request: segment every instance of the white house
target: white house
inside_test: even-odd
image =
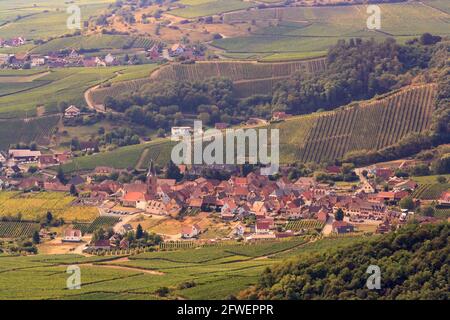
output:
[[[107,65],[111,65],[114,64],[115,60],[115,58],[112,54],[108,53],[110,54],[106,55],[104,60]]]
[[[183,138],[181,137],[189,136],[191,135],[192,129],[193,128],[186,126],[188,127],[172,127],[171,130],[172,139],[176,140],[180,140]]]
[[[74,118],[80,115],[81,113],[80,109],[79,109],[73,105],[71,105],[65,110],[64,114],[64,118],[68,119],[73,118]]]
[[[82,234],[80,230],[74,229],[66,229],[64,233],[64,235],[62,239],[62,242],[81,242],[82,240]]]
[[[181,234],[182,238],[186,238],[189,239],[197,236],[201,233],[201,229],[197,224],[193,224],[195,225],[183,227],[182,230]]]

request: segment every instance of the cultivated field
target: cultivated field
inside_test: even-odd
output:
[[[19,238],[23,237],[28,238],[32,236],[35,231],[39,231],[40,227],[38,223],[24,222],[16,222],[4,221],[0,221],[0,238]]]
[[[377,100],[360,103],[356,106],[346,107],[333,112],[319,113],[284,122],[274,126],[281,130],[280,136],[284,136],[283,131],[290,132],[290,139],[281,145],[281,153],[286,162],[298,160],[305,162],[318,162],[340,158],[350,151],[359,150],[376,150],[394,144],[411,132],[420,132],[429,127],[434,106],[434,101],[436,93],[436,86],[431,84],[410,87]]]
[[[30,40],[41,39],[64,35],[74,31],[67,29],[67,21],[70,15],[66,11],[69,5],[68,2],[57,0],[37,0],[30,4],[30,0],[16,0],[12,1],[4,0],[0,0],[0,38],[8,38],[20,36],[24,37]],[[108,5],[114,2],[113,0],[74,0],[69,3],[79,5],[82,14],[81,16],[82,22],[89,20],[90,17],[99,15],[106,9]]]
[[[432,184],[422,184],[416,189],[412,195],[413,198],[423,200],[435,200],[439,199],[443,192],[448,191],[450,190],[450,184],[448,183],[441,184],[439,183],[434,183]]]
[[[325,59],[316,59],[312,60],[280,63],[266,63],[244,62],[235,61],[231,62],[200,62],[193,64],[171,64],[160,68],[152,74],[149,79],[142,79],[118,83],[110,87],[102,88],[92,91],[90,97],[95,104],[101,105],[108,96],[115,97],[124,93],[131,93],[138,90],[142,86],[150,81],[199,81],[215,77],[221,77],[231,79],[235,84],[238,97],[245,97],[254,94],[266,94],[272,90],[276,82],[285,79],[297,71],[314,72],[318,72],[325,69]]]
[[[107,81],[113,81],[116,77],[121,80],[128,80],[138,78],[144,76],[146,72],[150,73],[155,67],[155,65],[147,65],[143,66],[126,66],[91,68],[74,68],[54,69],[39,78],[29,82],[29,74],[19,71],[12,71],[0,72],[0,81],[1,85],[0,94],[0,119],[6,119],[32,117],[37,115],[37,107],[44,106],[46,115],[59,112],[58,105],[61,102],[65,102],[79,106],[87,105],[84,99],[84,92],[90,88]],[[20,76],[24,77],[22,83],[16,79]]]
[[[256,4],[247,1],[237,0],[189,0],[181,2],[187,6],[184,8],[173,10],[169,12],[170,14],[184,18],[196,18],[198,17],[215,15],[233,11],[245,9],[256,6]]]
[[[138,169],[147,169],[151,158],[157,165],[165,166],[170,159],[170,152],[172,144],[166,141],[162,142],[155,141],[150,143],[122,147],[110,152],[101,153],[94,155],[76,158],[71,162],[62,166],[64,171],[67,172],[82,171],[91,170],[98,166],[112,166],[110,167],[125,169],[138,167]],[[161,152],[162,149],[166,152]],[[149,151],[143,152],[148,149]]]
[[[71,204],[75,199],[75,198],[64,193],[58,192],[35,192],[31,193],[11,192],[2,191],[0,194],[0,217],[4,216],[8,217],[20,215],[25,220],[39,221],[47,212],[51,212],[55,218],[63,218],[66,222],[75,221],[84,221],[89,222],[95,219],[98,215],[98,209],[94,207],[75,206]]]
[[[58,38],[50,41],[33,49],[30,53],[37,54],[47,54],[50,52],[57,52],[61,50],[73,49],[78,50],[82,49],[87,50],[121,49],[141,48],[146,49],[151,48],[155,43],[152,39],[144,37],[121,35],[106,35],[77,36],[73,37]]]
[[[97,230],[101,228],[105,230],[113,226],[120,221],[120,218],[116,217],[106,216],[100,216],[90,223],[74,223],[74,227],[75,229],[79,229],[84,234],[88,233],[92,233]]]
[[[48,116],[27,120],[0,120],[0,150],[7,150],[10,144],[23,143],[28,144],[32,142],[38,143],[41,145],[45,145],[49,143],[53,130],[60,120],[60,116],[56,115],[54,116]]]
[[[366,12],[367,5],[305,7],[287,8],[274,8],[226,13],[224,17],[224,23],[243,23],[254,20],[256,25],[265,25],[252,31],[252,35],[245,37],[235,37],[222,39],[214,41],[213,45],[232,53],[276,54],[274,59],[280,59],[279,54],[292,53],[316,53],[325,50],[339,39],[348,39],[354,37],[382,39],[391,36],[396,38],[401,42],[425,32],[446,35],[450,34],[449,21],[448,5],[441,1],[429,1],[429,4],[438,8],[428,6],[428,2],[424,4],[414,2],[390,4],[380,4],[382,15],[382,21],[381,30],[373,32],[367,29],[366,21],[368,16]]]

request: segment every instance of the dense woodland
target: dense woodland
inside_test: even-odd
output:
[[[399,231],[385,235],[378,239],[353,245],[335,252],[301,261],[288,261],[265,271],[259,280],[258,285],[241,293],[240,298],[247,299],[300,299],[304,300],[317,299],[449,299],[449,249],[448,245],[449,227],[448,223],[437,225],[423,225],[413,224],[406,226]],[[367,278],[371,275],[365,272],[370,265],[376,265],[380,267],[381,273],[381,290],[369,290],[366,285]]]

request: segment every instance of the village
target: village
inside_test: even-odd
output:
[[[103,67],[125,65],[133,65],[147,63],[162,63],[170,61],[178,61],[184,63],[205,60],[205,47],[200,45],[190,44],[175,43],[166,48],[166,45],[162,43],[154,43],[150,48],[138,48],[118,53],[104,52],[94,52],[77,48],[68,48],[46,54],[32,53],[14,53],[9,54],[3,53],[0,54],[0,68],[7,69],[56,68],[81,67],[89,68],[92,67]],[[21,37],[9,40],[4,40],[0,39],[0,48],[12,46],[17,47],[25,44],[26,40]]]
[[[129,245],[124,236],[129,232],[136,232],[136,224],[128,223],[133,220],[142,221],[156,219],[179,222],[180,229],[174,234],[159,234],[166,241],[206,241],[201,235],[216,225],[227,227],[227,234],[214,238],[209,237],[208,241],[218,241],[230,239],[237,239],[250,242],[308,235],[319,236],[354,234],[358,232],[385,233],[398,229],[416,214],[413,210],[401,209],[399,204],[402,199],[409,197],[418,185],[412,179],[395,176],[395,167],[373,167],[353,169],[353,173],[359,177],[358,181],[350,186],[334,185],[317,181],[316,177],[300,177],[294,180],[288,179],[289,167],[282,167],[277,178],[261,175],[258,167],[243,175],[240,166],[216,165],[214,169],[228,174],[231,178],[223,180],[202,177],[203,166],[177,166],[175,172],[190,179],[169,179],[157,173],[153,161],[144,179],[133,179],[125,184],[116,180],[121,171],[110,167],[98,167],[91,172],[71,176],[62,181],[60,174],[53,176],[47,168],[71,161],[71,152],[48,155],[31,149],[11,149],[6,153],[1,153],[0,190],[18,190],[24,192],[54,192],[69,193],[77,197],[77,205],[89,205],[98,207],[100,216],[118,217],[110,239],[93,239],[71,225],[65,226],[61,239],[62,243],[87,243],[82,248],[88,252],[124,248]],[[338,166],[328,166],[324,171],[329,175],[339,175],[344,169]],[[206,227],[198,223],[189,223],[190,218],[200,215],[210,222]],[[450,206],[450,194],[447,190],[439,199],[440,205]],[[432,221],[432,217],[419,216],[419,220],[426,223]],[[400,166],[413,165],[407,161],[402,161]],[[416,205],[420,207],[420,200],[414,199]],[[141,221],[137,228],[142,230]]]

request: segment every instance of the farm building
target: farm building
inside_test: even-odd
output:
[[[82,234],[80,230],[74,229],[67,229],[64,231],[64,235],[62,239],[62,242],[81,242],[82,240]]]
[[[197,236],[201,233],[201,228],[196,224],[195,224],[191,226],[186,226],[182,227],[181,234],[182,238],[184,238],[188,239],[193,238]]]
[[[10,149],[9,152],[9,158],[13,159],[13,161],[18,162],[37,162],[40,156],[41,156],[41,152],[39,151],[34,151],[27,149]]]
[[[338,233],[336,234],[341,234],[354,232],[354,226],[351,224],[344,221],[335,221],[334,223],[333,221],[332,228],[333,232]]]
[[[78,117],[81,113],[80,109],[73,105],[71,105],[65,110],[64,114],[64,118],[69,119],[73,118]]]

